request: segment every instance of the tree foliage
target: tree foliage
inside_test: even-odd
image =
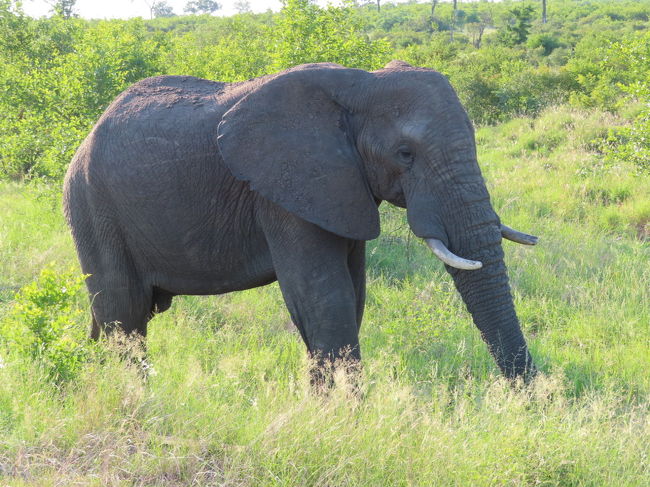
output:
[[[246,13],[250,13],[252,11],[251,8],[250,2],[247,0],[238,0],[234,3],[234,7],[238,14]]]
[[[608,157],[628,160],[646,158],[647,141],[647,93],[643,90],[650,76],[647,32],[650,26],[650,0],[610,2],[603,0],[570,0],[553,4],[546,25],[539,22],[541,5],[506,2],[459,2],[455,11],[451,2],[383,4],[380,12],[373,3],[322,8],[306,0],[288,0],[280,13],[244,14],[226,17],[188,15],[141,20],[88,21],[63,15],[35,20],[23,14],[18,1],[0,0],[0,163],[0,178],[61,177],[74,151],[97,118],[118,93],[136,80],[159,74],[187,74],[225,81],[240,81],[302,63],[327,61],[364,69],[376,69],[395,58],[438,70],[449,77],[475,124],[499,123],[519,114],[533,116],[550,105],[566,103],[581,107],[598,107],[629,114],[630,123],[613,132],[601,151]],[[194,7],[210,8],[207,3],[196,1]],[[454,42],[449,42],[453,19]],[[162,3],[146,2],[151,7]]]
[[[221,5],[213,0],[191,0],[185,5],[184,12],[192,14],[210,14],[220,9]]]
[[[282,10],[273,33],[275,47],[272,53],[273,69],[281,69],[308,62],[335,62],[351,67],[367,69],[378,68],[387,57],[389,46],[381,40],[373,41],[362,32],[362,20],[353,7],[349,4],[339,8],[335,7],[320,8],[306,0],[288,0]]]
[[[499,40],[504,44],[510,46],[518,45],[524,43],[527,39],[531,29],[534,10],[533,6],[527,5],[514,7],[508,11],[508,17],[505,25],[499,33]]]
[[[70,18],[74,16],[74,8],[77,0],[58,0],[53,3],[53,10],[55,14],[61,16],[65,18]]]
[[[638,111],[631,124],[610,130],[609,136],[604,145],[604,150],[607,162],[613,164],[621,162],[632,162],[639,170],[650,171],[650,33],[646,32],[642,35],[635,35],[628,39],[613,43],[601,63],[602,70],[611,77],[623,69],[626,74],[622,76],[618,75],[617,87],[624,95],[618,103],[634,103],[639,107]]]
[[[161,17],[171,17],[175,15],[171,6],[165,1],[161,0],[162,1],[156,1],[152,2],[151,9],[152,17],[156,18]]]
[[[0,170],[5,177],[18,178],[36,176],[60,178],[74,151],[95,120],[119,92],[137,80],[160,72],[159,43],[149,36],[142,20],[102,22],[87,28],[82,20],[54,17],[46,22],[33,21],[19,13],[9,24],[24,26],[21,46],[9,54],[5,67],[0,73],[0,106],[5,114],[0,120]],[[7,38],[9,44],[16,40],[12,32]]]

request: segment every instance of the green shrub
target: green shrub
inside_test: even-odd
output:
[[[650,74],[650,33],[634,33],[626,35],[621,39],[620,34],[607,31],[603,33],[594,33],[582,39],[577,45],[574,57],[566,67],[579,85],[571,97],[572,104],[580,106],[591,107],[597,106],[612,111],[622,105],[628,103],[630,96],[638,96],[637,89],[647,88],[647,81]]]
[[[272,54],[274,70],[285,69],[302,63],[329,62],[338,63],[351,68],[376,69],[382,66],[388,58],[389,46],[383,39],[371,40],[362,31],[364,21],[350,3],[346,2],[343,7],[329,6],[322,9],[306,0],[288,0],[280,13],[271,38],[274,44]]]
[[[543,53],[544,57],[550,55],[555,49],[561,46],[561,44],[558,39],[554,36],[550,34],[546,33],[541,33],[529,37],[527,41],[527,46],[532,49],[542,48]]]
[[[396,51],[394,57],[410,63],[415,66],[426,66],[439,71],[444,71],[447,66],[452,63],[459,53],[459,45],[448,41],[448,34],[444,33],[433,33],[426,44],[412,44]]]
[[[608,165],[614,165],[627,162],[633,164],[638,170],[645,171],[650,171],[650,110],[649,113],[645,114],[634,121],[632,125],[628,126],[610,128],[608,136],[602,144],[600,148],[604,155],[604,162]]]
[[[85,278],[71,271],[59,273],[50,265],[42,270],[37,280],[25,286],[16,293],[15,300],[4,317],[0,321],[0,350],[4,349],[9,360],[27,358],[37,362],[55,382],[73,378],[88,356],[90,349],[86,331],[79,319],[83,313],[77,304],[77,298]]]
[[[448,76],[473,121],[479,124],[492,124],[504,121],[517,116],[535,116],[545,108],[565,101],[577,85],[569,72],[562,69],[545,66],[532,66],[523,51],[498,45],[489,45],[478,50],[469,52],[460,52],[452,61],[445,57],[434,58],[439,64],[433,67]],[[414,56],[416,61],[426,61],[420,65],[429,66],[426,56]],[[425,50],[421,48],[411,52],[415,54]]]
[[[63,19],[56,17],[49,19],[25,21],[29,35],[25,34],[25,42],[20,48],[8,53],[0,52],[0,61],[5,64],[0,72],[0,136],[0,177],[16,179],[34,176],[60,180],[74,152],[95,121],[117,94],[137,80],[160,73],[160,42],[149,34],[142,20],[100,22],[88,25],[79,19]],[[7,42],[8,32],[0,30],[0,45]]]
[[[267,26],[252,22],[249,18],[236,17],[223,20],[227,23],[217,35],[211,36],[201,31],[195,31],[171,38],[166,60],[165,73],[189,75],[226,82],[235,82],[264,75],[270,72],[269,37],[269,30]]]
[[[514,7],[509,10],[504,22],[505,24],[499,31],[497,37],[498,42],[508,46],[513,46],[526,42],[532,26],[532,20],[534,9],[531,5],[525,5],[520,7]]]
[[[619,103],[632,104],[640,104],[641,108],[630,125],[610,129],[608,137],[602,147],[606,163],[613,164],[622,163],[632,163],[638,170],[650,171],[650,87],[647,82],[650,77],[650,32],[612,44],[608,52],[608,57],[603,61],[603,65],[611,71],[625,68],[626,73],[622,81],[617,82],[617,88],[625,94]]]

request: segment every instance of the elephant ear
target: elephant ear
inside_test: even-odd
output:
[[[333,65],[309,65],[284,72],[272,78],[260,80],[258,86],[233,106],[224,116],[218,128],[218,144],[225,164],[237,179],[248,181],[251,189],[297,216],[333,233],[352,239],[369,240],[377,237],[380,229],[377,204],[366,180],[362,162],[357,151],[348,122],[349,113],[344,100],[350,97],[352,92],[362,84],[369,73]]]

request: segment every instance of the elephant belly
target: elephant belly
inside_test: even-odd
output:
[[[153,286],[164,290],[175,295],[211,295],[222,294],[234,291],[249,289],[266,285],[276,281],[277,280],[274,270],[254,275],[243,272],[237,276],[226,277],[215,275],[204,275],[192,277],[158,273],[151,275],[150,280]]]
[[[208,258],[197,259],[191,252],[181,253],[158,254],[154,259],[149,258],[149,264],[143,272],[142,278],[150,285],[157,287],[174,294],[200,295],[221,294],[233,291],[248,289],[268,284],[276,280],[275,272],[268,252],[263,252],[252,255],[244,255],[227,252]]]
[[[260,286],[275,281],[276,277],[266,239],[261,229],[252,222],[252,217],[235,211],[223,212],[213,206],[208,207],[197,204],[192,211],[175,210],[165,213],[150,214],[141,208],[137,217],[138,225],[125,225],[127,245],[143,281],[148,285],[153,285],[174,294],[218,294]]]
[[[198,159],[182,164],[176,160],[159,161],[155,164],[136,163],[122,170],[111,186],[117,211],[117,220],[139,274],[145,282],[174,294],[217,294],[260,286],[275,281],[275,274],[265,236],[254,219],[258,198],[244,183],[237,181],[222,167],[209,160]]]

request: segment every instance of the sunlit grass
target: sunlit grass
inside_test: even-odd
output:
[[[21,184],[1,183],[0,188],[0,304],[21,286],[26,284],[36,277],[42,268],[49,262],[58,262],[76,265],[72,241],[65,225],[61,205],[61,191],[59,187],[34,184],[28,186]]]

